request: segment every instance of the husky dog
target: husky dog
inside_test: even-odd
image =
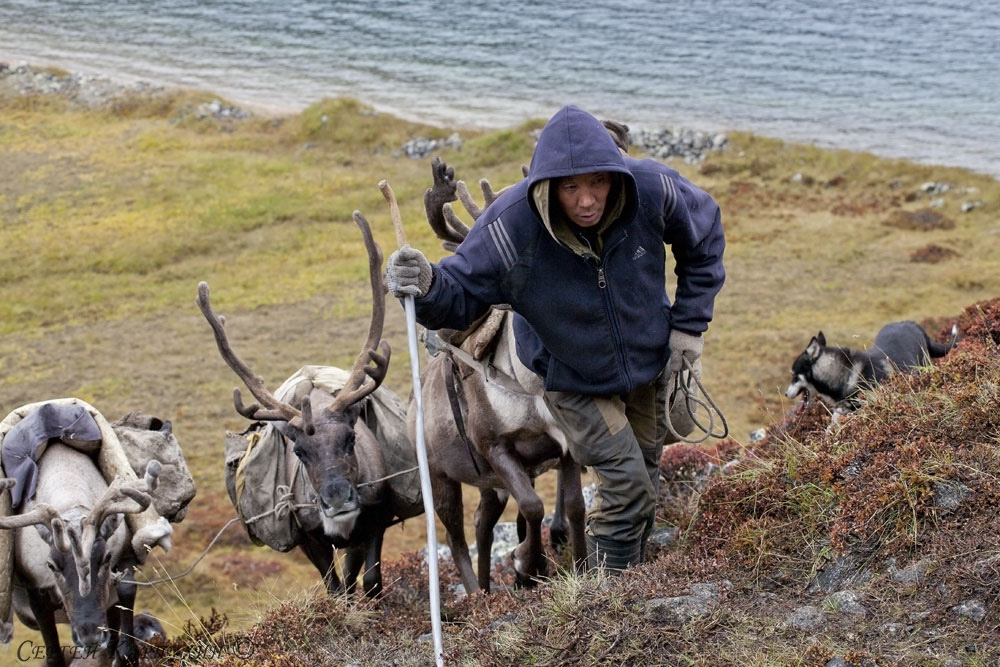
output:
[[[816,396],[835,410],[834,419],[836,423],[838,415],[852,411],[860,405],[858,394],[860,389],[873,387],[898,371],[907,372],[930,363],[930,359],[942,357],[956,345],[958,337],[957,325],[952,327],[952,340],[946,344],[934,342],[918,323],[911,321],[888,323],[877,333],[872,349],[855,351],[845,347],[828,346],[821,330],[792,364],[792,380],[786,391],[786,397],[792,399],[805,392],[807,396],[802,406]]]

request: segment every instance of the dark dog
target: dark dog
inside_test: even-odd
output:
[[[792,365],[792,380],[786,391],[786,396],[791,399],[807,392],[806,402],[816,395],[834,410],[834,422],[839,414],[852,411],[860,405],[858,394],[861,389],[873,387],[898,371],[908,372],[930,363],[930,359],[942,357],[956,345],[958,337],[957,325],[952,328],[952,340],[946,345],[932,340],[921,326],[912,321],[889,323],[878,332],[872,348],[857,352],[846,347],[827,346],[824,334],[820,331]]]

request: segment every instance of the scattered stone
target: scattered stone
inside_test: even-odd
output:
[[[986,614],[986,609],[984,603],[977,599],[969,599],[951,608],[952,612],[959,616],[971,619],[977,623],[982,621]]]
[[[932,208],[943,208],[945,205],[945,200],[942,198],[936,198],[930,202],[929,206]]]
[[[518,544],[516,522],[499,522],[494,529],[494,537],[491,552],[491,564],[495,565],[504,562]],[[446,545],[438,544],[437,549],[439,562],[443,560],[454,560],[451,549]],[[475,562],[478,554],[477,546],[474,542],[469,545],[470,558]],[[422,559],[427,563],[427,546],[421,550]]]
[[[934,485],[934,495],[933,500],[935,508],[943,510],[952,511],[956,510],[964,499],[971,493],[970,489],[966,486],[958,482],[936,482]]]
[[[935,195],[944,193],[950,190],[952,186],[950,184],[942,182],[935,182],[926,182],[919,187],[924,192],[930,195]]]
[[[629,130],[630,145],[634,146],[658,159],[683,158],[684,162],[690,164],[702,161],[709,151],[723,151],[728,142],[728,135],[720,133],[713,135],[685,128],[665,129],[648,129],[638,128]]]
[[[766,428],[760,428],[753,431],[749,434],[749,439],[751,444],[757,443],[763,440],[767,436],[767,432]]]
[[[985,578],[989,577],[994,579],[1000,576],[1000,554],[996,554],[976,562],[973,568],[974,574],[978,577]]]
[[[931,565],[929,561],[924,560],[918,561],[904,568],[900,569],[896,569],[896,559],[892,558],[887,563],[887,568],[894,582],[905,584],[919,584],[924,578]]]
[[[676,543],[679,530],[676,526],[666,526],[653,529],[648,539],[648,548],[651,556],[655,556],[656,554],[667,550]]]
[[[974,201],[966,201],[962,203],[961,208],[961,213],[967,213],[973,210],[982,206],[983,202],[979,200]]]
[[[422,137],[418,137],[411,139],[402,145],[402,152],[412,159],[418,159],[423,158],[435,151],[447,148],[451,148],[460,149],[464,142],[456,131],[446,139],[441,140]]]
[[[820,592],[829,593],[846,588],[854,584],[863,582],[871,578],[871,572],[867,570],[860,570],[857,560],[853,555],[847,554],[837,557],[824,568],[806,590],[810,594]]]
[[[799,629],[808,631],[816,629],[825,622],[825,615],[818,607],[807,605],[795,609],[785,620],[786,625]]]
[[[660,624],[673,623],[682,624],[694,618],[709,614],[719,606],[720,592],[718,584],[713,583],[691,584],[689,595],[666,598],[658,598],[648,601],[646,607],[646,616],[651,622]]]
[[[838,591],[827,598],[826,603],[839,612],[855,615],[865,615],[869,612],[865,607],[858,602],[858,594],[852,591]]]
[[[900,623],[893,622],[884,624],[881,627],[881,634],[896,637],[903,635],[907,630],[907,625]]]

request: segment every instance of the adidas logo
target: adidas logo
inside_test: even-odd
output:
[[[632,256],[633,261],[638,259],[646,254],[646,250],[640,245],[635,250]]]

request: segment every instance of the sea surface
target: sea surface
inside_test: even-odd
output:
[[[405,118],[454,127],[509,127],[531,118],[545,118],[567,102],[641,128],[684,127],[707,131],[744,130],[797,142],[857,150],[933,164],[959,166],[1000,177],[1000,13],[992,2],[870,2],[839,0],[695,0],[688,2],[590,0],[578,3],[532,0],[435,2],[431,0],[145,0],[0,0],[0,61],[59,66],[70,71],[206,89],[237,103],[275,112],[296,112],[325,97],[350,96]]]

